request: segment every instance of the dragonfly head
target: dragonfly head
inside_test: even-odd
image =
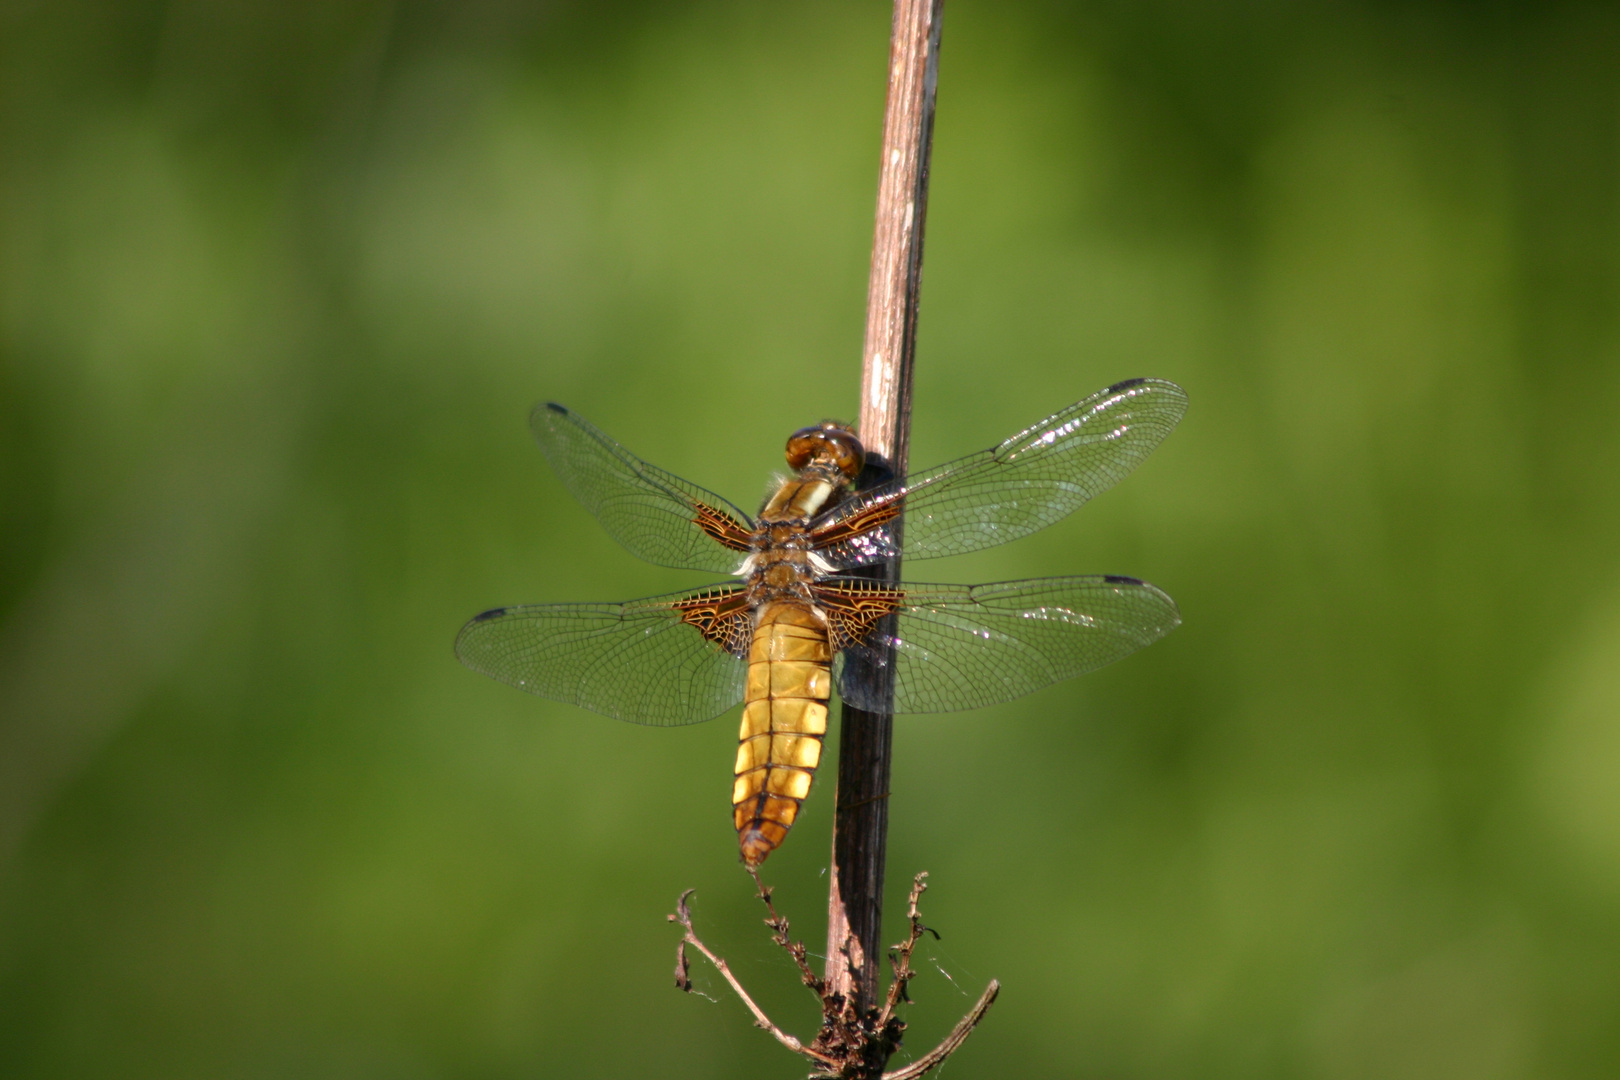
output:
[[[862,471],[865,455],[864,448],[852,430],[834,421],[825,421],[818,425],[800,429],[791,435],[786,446],[786,458],[792,469],[801,470],[814,463],[826,463],[836,468],[846,479],[852,480]]]

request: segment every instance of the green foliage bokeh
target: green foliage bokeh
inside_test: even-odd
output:
[[[816,1013],[764,929],[736,855],[727,804],[735,718],[681,730],[643,730],[521,695],[459,668],[448,645],[469,615],[500,603],[624,599],[704,583],[619,552],[547,472],[523,425],[534,400],[560,399],[651,460],[748,506],[762,493],[790,429],[854,412],[889,21],[885,3],[73,2],[0,4],[0,1062],[16,1078],[784,1077],[803,1074],[704,969],[694,970],[718,1006],[672,988],[674,897],[695,886],[698,923],[783,1025],[806,1034]],[[1152,374],[1189,389],[1189,418],[1142,470],[1077,516],[1022,543],[907,572],[949,582],[1110,571],[1151,579],[1181,602],[1184,627],[1116,667],[993,710],[899,720],[890,850],[891,928],[911,872],[931,871],[927,919],[943,933],[914,989],[912,1053],[940,1037],[992,975],[1007,989],[947,1076],[1481,1079],[1620,1075],[1620,64],[1620,10],[1613,5],[1334,2],[1314,5],[949,0],[947,7],[918,363],[913,460],[921,466],[981,447],[1116,379]],[[832,790],[824,775],[789,843],[766,865],[785,912],[819,951]]]

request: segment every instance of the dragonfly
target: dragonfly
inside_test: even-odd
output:
[[[630,552],[655,564],[730,576],[706,588],[613,604],[538,604],[496,608],[477,615],[459,632],[454,651],[466,666],[526,692],[642,725],[671,726],[705,722],[743,704],[733,777],[732,812],[742,861],[754,870],[785,840],[808,794],[822,754],[832,690],[856,709],[895,714],[951,712],[1001,703],[1116,661],[1166,635],[1181,621],[1174,600],[1150,583],[1120,575],[1065,576],[974,585],[887,583],[874,574],[890,563],[966,553],[1011,541],[1055,523],[1132,472],[1172,430],[1185,412],[1188,396],[1172,381],[1134,378],[1108,387],[979,453],[857,491],[866,455],[856,431],[832,420],[795,431],[785,445],[791,474],[778,479],[757,515],[639,458],[571,410],[551,402],[534,407],[529,426],[566,489]]]

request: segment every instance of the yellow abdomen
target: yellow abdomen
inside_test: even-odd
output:
[[[831,652],[825,623],[805,604],[775,601],[762,607],[750,648],[745,704],[740,728],[733,797],[735,821],[743,860],[753,868],[783,841],[809,791],[827,727]]]

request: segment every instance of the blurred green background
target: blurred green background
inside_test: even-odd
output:
[[[461,669],[449,644],[466,617],[500,603],[623,599],[704,583],[618,551],[551,477],[524,426],[533,401],[560,399],[657,464],[752,505],[795,426],[854,413],[889,24],[886,3],[10,2],[0,6],[0,1061],[7,1076],[156,1078],[793,1077],[804,1069],[756,1030],[710,970],[697,975],[717,1005],[672,988],[674,898],[695,886],[698,923],[782,1024],[807,1034],[816,1010],[761,927],[728,818],[734,722],[645,730],[525,696]],[[980,448],[1113,380],[1148,374],[1182,382],[1194,403],[1185,423],[1135,476],[1069,521],[1011,547],[907,569],[916,580],[972,581],[1102,571],[1147,577],[1179,600],[1184,628],[1117,667],[994,710],[898,721],[887,939],[912,872],[933,873],[910,1053],[932,1046],[991,976],[1007,989],[946,1077],[1611,1078],[1620,1074],[1620,8],[1611,3],[948,3],[919,352],[913,461],[922,466]],[[832,785],[823,777],[796,832],[766,867],[785,911],[820,949]]]

